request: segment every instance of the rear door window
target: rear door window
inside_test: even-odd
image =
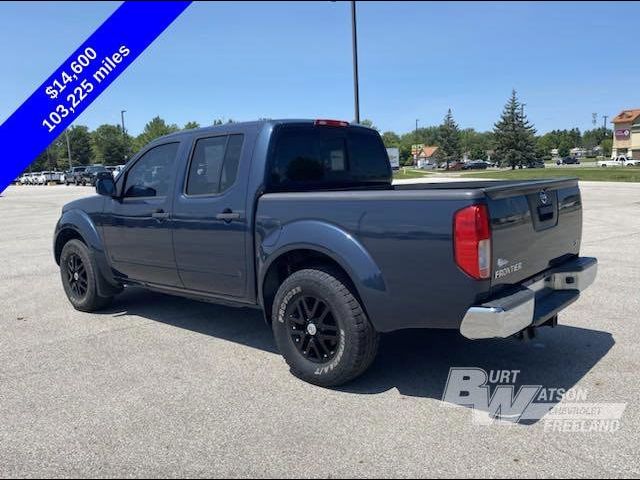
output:
[[[187,181],[186,194],[191,196],[198,195],[208,195],[221,193],[228,189],[235,181],[239,164],[244,135],[235,134],[198,139],[196,142],[189,168]]]

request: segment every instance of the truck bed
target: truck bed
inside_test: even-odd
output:
[[[447,328],[458,329],[467,309],[517,285],[578,255],[580,246],[582,215],[580,194],[577,179],[532,181],[485,181],[406,184],[377,189],[265,194],[259,199],[256,218],[256,244],[266,257],[276,252],[280,243],[290,242],[297,226],[302,226],[316,242],[323,236],[327,251],[332,254],[338,263],[352,264],[360,251],[371,260],[370,279],[364,279],[361,295],[367,296],[365,303],[370,306],[372,321],[381,332],[403,328]],[[486,204],[490,215],[491,237],[491,269],[490,278],[479,280],[470,277],[455,264],[453,242],[453,219],[456,212],[472,204]],[[326,225],[348,237],[354,246],[352,251],[346,251],[339,238],[327,233]]]

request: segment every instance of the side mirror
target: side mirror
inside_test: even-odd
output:
[[[96,190],[97,194],[105,196],[114,197],[116,194],[116,188],[114,180],[112,176],[109,172],[105,172],[106,174],[103,173],[99,174],[96,183]]]

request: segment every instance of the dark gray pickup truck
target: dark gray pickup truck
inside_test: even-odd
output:
[[[364,372],[375,358],[380,333],[412,328],[455,329],[469,339],[501,338],[532,333],[535,327],[556,325],[558,313],[574,301],[595,280],[597,261],[580,256],[582,202],[576,179],[517,182],[494,181],[393,185],[391,169],[381,138],[375,130],[338,121],[287,120],[241,123],[181,132],[158,139],[138,153],[115,180],[106,174],[96,182],[99,195],[66,204],[54,234],[54,253],[66,294],[74,307],[85,312],[103,308],[125,286],[134,285],[200,300],[261,308],[274,333],[276,342],[295,376],[324,387],[342,384]]]

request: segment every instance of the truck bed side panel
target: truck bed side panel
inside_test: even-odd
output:
[[[370,287],[366,272],[355,272],[352,279],[376,328],[383,332],[406,328],[458,328],[466,309],[483,298],[489,289],[489,281],[474,281],[459,270],[453,259],[452,238],[452,220],[454,212],[471,203],[473,199],[460,192],[453,194],[454,199],[446,199],[443,192],[413,192],[407,195],[394,191],[376,192],[331,192],[296,194],[268,194],[260,197],[256,222],[256,247],[261,250],[265,241],[269,244],[266,250],[273,251],[283,248],[284,235],[278,235],[278,230],[284,231],[290,225],[300,221],[314,220],[327,225],[327,229],[338,227],[362,244],[382,273],[385,287],[384,293]],[[334,254],[346,264],[352,263],[348,253],[336,244]]]

